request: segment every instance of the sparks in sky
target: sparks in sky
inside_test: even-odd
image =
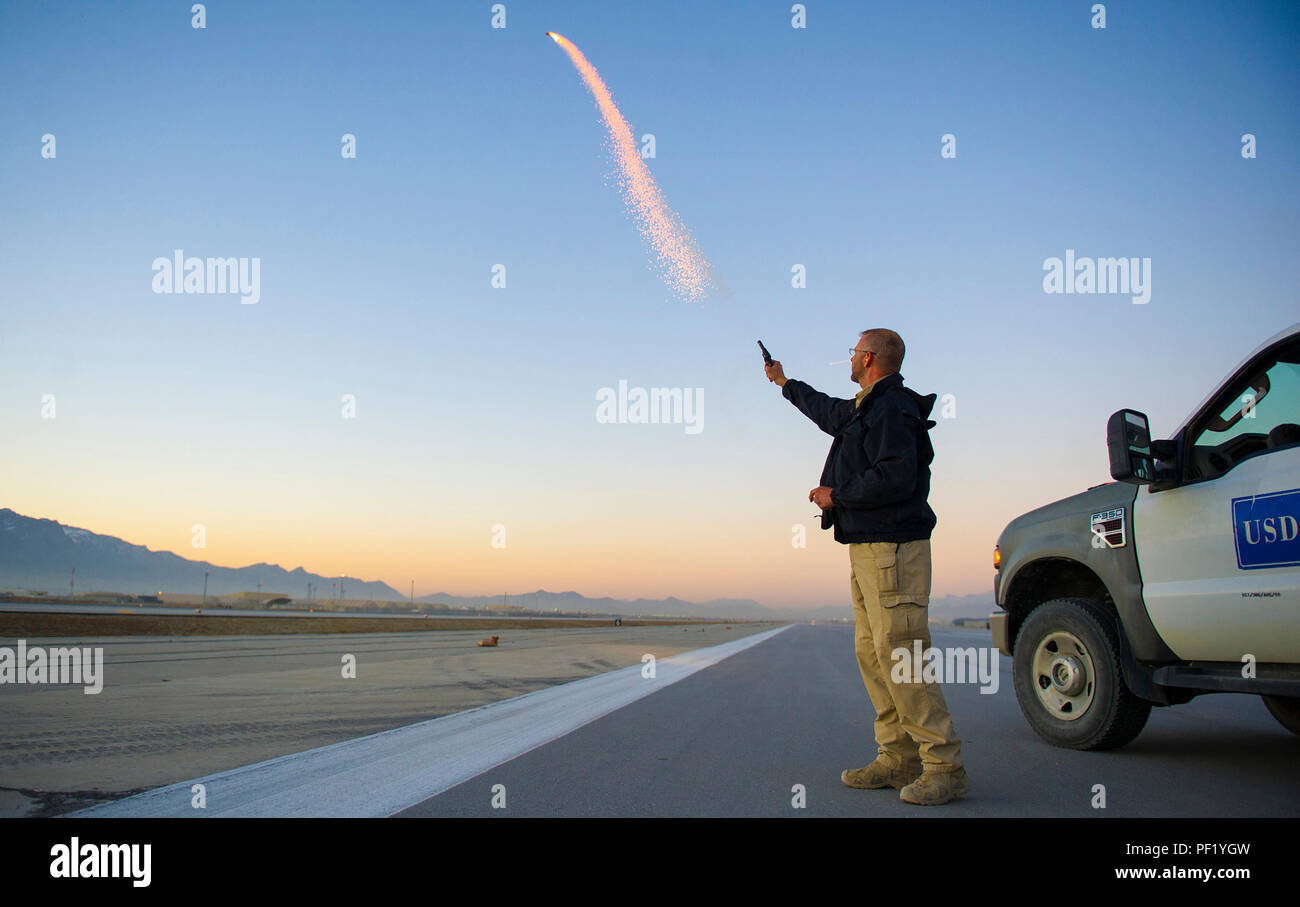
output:
[[[711,266],[676,213],[668,204],[641,156],[630,126],[619,111],[608,88],[595,69],[575,45],[558,33],[546,32],[565,51],[594,97],[609,134],[611,149],[625,203],[632,214],[644,239],[655,252],[663,279],[677,296],[690,302],[702,299],[713,284]]]

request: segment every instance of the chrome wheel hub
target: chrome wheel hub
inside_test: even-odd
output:
[[[1095,669],[1087,649],[1075,635],[1066,631],[1057,631],[1047,635],[1035,650],[1032,667],[1035,690],[1041,705],[1052,715],[1061,720],[1072,721],[1085,715],[1093,700],[1095,691]]]

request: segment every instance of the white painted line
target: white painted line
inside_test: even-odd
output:
[[[656,660],[656,678],[644,679],[638,665],[559,685],[455,714],[182,782],[68,814],[72,817],[388,817],[549,742],[789,629],[789,625],[726,643]],[[206,809],[194,809],[191,804],[193,784],[205,785]]]

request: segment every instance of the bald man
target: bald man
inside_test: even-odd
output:
[[[785,378],[780,361],[764,367],[769,380],[782,387],[783,396],[834,439],[818,486],[808,496],[822,511],[822,529],[833,528],[835,540],[849,546],[853,608],[856,624],[855,649],[863,681],[876,712],[874,727],[879,754],[870,765],[842,773],[842,781],[853,788],[898,788],[903,802],[934,806],[965,795],[971,790],[941,687],[916,675],[895,678],[896,650],[906,651],[909,666],[915,642],[929,649],[928,606],[931,581],[930,537],[937,518],[927,502],[933,453],[928,434],[935,394],[923,397],[904,386],[899,370],[906,350],[900,335],[880,327],[862,332],[852,353],[850,378],[862,388],[853,400],[832,398],[799,381]]]

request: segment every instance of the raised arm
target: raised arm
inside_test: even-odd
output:
[[[831,397],[816,390],[806,383],[793,379],[785,381],[782,391],[783,395],[822,430],[833,436],[838,434],[854,415],[854,401]]]

